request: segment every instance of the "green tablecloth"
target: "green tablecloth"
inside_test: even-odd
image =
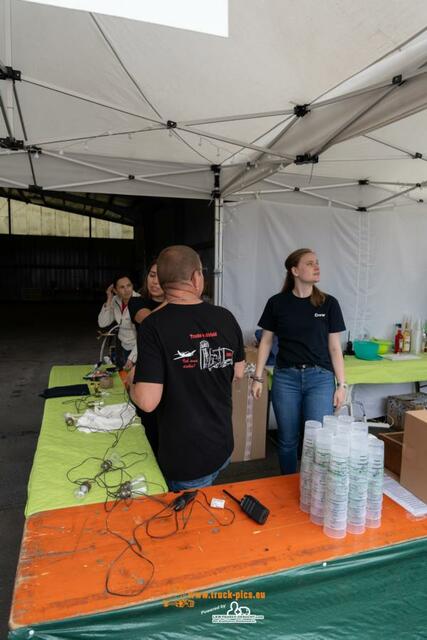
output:
[[[418,360],[398,361],[394,361],[386,359],[371,361],[357,359],[355,356],[345,356],[345,372],[347,384],[378,384],[399,383],[414,382],[427,380],[427,353]]]
[[[25,513],[26,517],[41,511],[73,506],[81,504],[74,495],[75,486],[66,477],[67,471],[91,457],[103,459],[108,448],[114,443],[114,433],[84,433],[68,429],[64,420],[64,412],[77,413],[71,398],[46,399],[42,424],[28,486],[28,497]],[[127,454],[123,464],[133,466],[127,471],[133,477],[144,474],[148,482],[148,493],[155,494],[167,491],[167,486],[141,425],[135,424],[120,432],[120,441],[114,449],[122,456]],[[90,370],[90,366],[54,366],[51,371],[49,387],[64,385],[83,383],[82,376]],[[102,398],[106,404],[122,403],[127,401],[123,386],[119,377],[115,374],[113,388],[109,389],[109,395]],[[89,460],[74,472],[72,478],[91,477],[99,471],[100,460]],[[85,504],[103,502],[106,498],[106,490],[94,484],[84,500]],[[120,482],[120,475],[117,470],[104,476],[109,486]]]
[[[345,364],[345,374],[347,383],[351,385],[358,384],[384,384],[395,383],[418,382],[427,380],[427,354],[424,354],[419,360],[395,361],[384,359],[372,361],[363,360],[359,359],[354,356],[345,356],[344,360]],[[274,367],[266,367],[269,374],[269,383],[271,384]]]

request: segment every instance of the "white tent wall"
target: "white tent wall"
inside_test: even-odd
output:
[[[300,247],[310,247],[318,253],[321,269],[321,288],[338,298],[342,308],[347,328],[353,339],[367,332],[372,336],[391,339],[395,323],[401,321],[404,315],[419,316],[424,321],[427,317],[427,288],[424,283],[427,270],[427,254],[424,241],[427,236],[427,206],[410,204],[381,211],[361,212],[322,206],[303,206],[256,201],[224,205],[223,259],[224,263],[223,304],[235,314],[243,329],[246,340],[251,341],[266,300],[280,290],[284,277],[284,259],[293,250]],[[359,385],[354,399],[361,399],[369,416],[373,417],[384,413],[384,400],[389,393],[402,392],[412,389],[407,385]],[[347,336],[343,334],[343,344]]]

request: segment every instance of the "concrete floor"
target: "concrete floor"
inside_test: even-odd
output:
[[[96,322],[98,307],[92,303],[15,303],[2,306],[0,340],[0,512],[0,573],[1,579],[0,600],[0,638],[6,638],[8,621],[15,574],[24,523],[24,509],[26,501],[26,489],[41,422],[44,400],[37,395],[47,386],[50,368],[54,365],[92,363],[97,362],[99,347],[96,337]],[[219,482],[238,481],[279,474],[279,469],[274,445],[267,438],[267,459],[233,464],[219,477]]]

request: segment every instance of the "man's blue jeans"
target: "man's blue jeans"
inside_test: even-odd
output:
[[[278,427],[278,448],[279,462],[282,474],[291,474],[297,472],[297,456],[300,432],[306,420],[317,420],[322,422],[324,415],[329,415],[333,413],[333,399],[335,388],[335,380],[333,372],[317,366],[305,369],[289,368],[275,369],[272,388],[272,401]]]
[[[170,491],[179,491],[189,489],[194,489],[206,487],[211,486],[218,475],[221,471],[227,467],[230,462],[231,458],[230,456],[225,462],[219,469],[210,474],[200,478],[192,480],[177,481],[175,480],[166,480]]]

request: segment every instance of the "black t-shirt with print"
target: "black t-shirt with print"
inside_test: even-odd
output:
[[[135,296],[129,299],[128,306],[130,317],[133,323],[138,327],[140,323],[135,321],[135,316],[139,310],[144,309],[148,309],[152,311],[158,307],[163,302],[158,302],[150,298],[146,297]]]
[[[333,296],[327,295],[324,303],[318,307],[313,306],[309,298],[299,298],[291,292],[278,293],[269,299],[259,322],[259,326],[276,334],[279,342],[279,351],[276,363],[278,368],[290,367],[296,364],[311,364],[320,366],[329,370],[333,370],[328,348],[328,335],[346,330],[341,310],[338,302]]]
[[[193,480],[216,471],[227,459],[233,451],[232,412],[232,382],[234,374],[234,363],[244,360],[244,353],[242,332],[234,317],[228,310],[204,302],[193,305],[169,304],[147,317],[141,325],[138,337],[138,357],[134,381],[164,384],[162,398],[156,411],[159,425],[159,463],[168,480]]]

